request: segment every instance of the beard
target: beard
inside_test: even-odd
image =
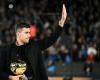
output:
[[[29,43],[29,39],[30,38],[26,39],[24,43]]]

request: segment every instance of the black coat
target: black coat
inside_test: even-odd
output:
[[[53,34],[48,38],[46,38],[42,40],[38,41],[34,41],[30,40],[31,41],[27,44],[22,46],[24,46],[25,53],[25,57],[26,55],[27,59],[32,67],[32,69],[34,73],[34,80],[48,80],[48,77],[46,73],[45,67],[43,62],[42,55],[41,51],[47,48],[53,44],[57,39],[62,31],[62,28],[58,26],[57,27]],[[12,54],[13,56],[14,50],[12,50],[16,48],[14,48],[15,46],[14,42],[13,44],[8,45],[1,48],[0,53],[0,80],[10,80],[8,79],[9,73],[9,65]]]

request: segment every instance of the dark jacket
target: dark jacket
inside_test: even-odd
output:
[[[57,39],[62,31],[62,28],[59,26],[57,26],[57,27],[53,34],[51,34],[53,35],[49,37],[42,40],[34,41],[30,40],[30,42],[28,44],[24,45],[25,55],[27,58],[27,59],[31,65],[32,67],[32,69],[34,73],[34,80],[48,80],[48,77],[46,73],[45,67],[43,62],[42,55],[41,51],[47,48],[53,44]],[[11,49],[14,49],[15,44],[14,43],[9,45],[8,45],[1,48],[0,53],[0,80],[10,80],[8,79],[9,73],[9,68],[10,68],[9,66],[11,58],[12,54],[13,56],[14,50]]]

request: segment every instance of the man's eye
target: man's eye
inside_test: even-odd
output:
[[[24,32],[27,34],[28,34],[28,32]]]

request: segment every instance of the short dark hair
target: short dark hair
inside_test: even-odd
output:
[[[25,28],[30,28],[30,25],[27,23],[19,23],[15,25],[15,33],[18,29]]]

